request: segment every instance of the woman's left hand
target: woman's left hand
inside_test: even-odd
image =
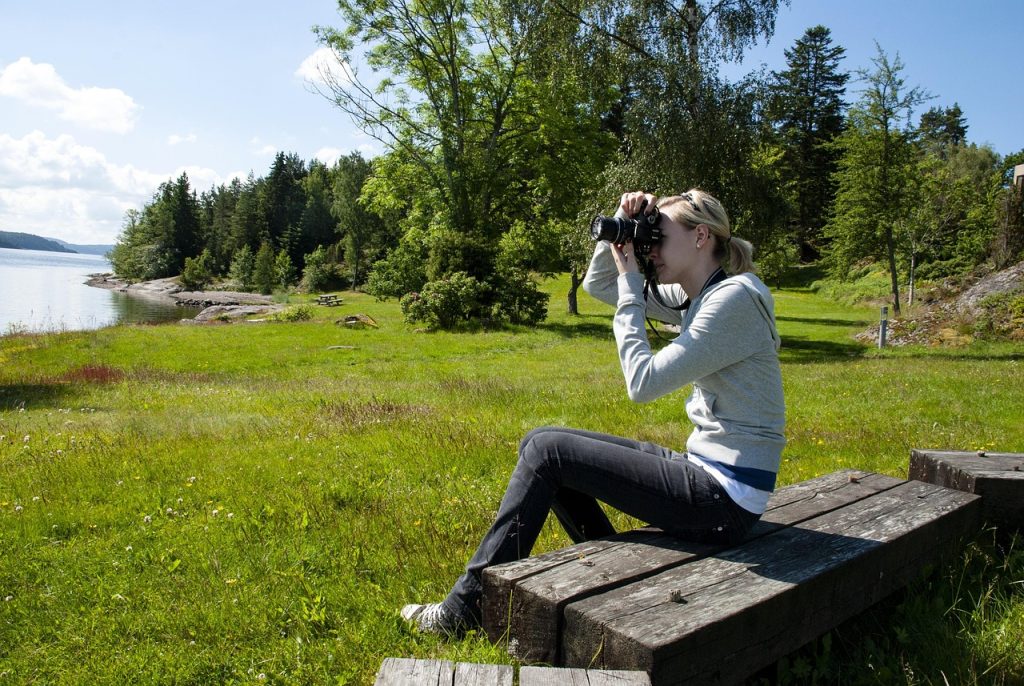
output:
[[[628,242],[622,245],[612,244],[612,255],[620,275],[625,273],[634,272],[639,272],[639,266],[633,248],[632,242]]]

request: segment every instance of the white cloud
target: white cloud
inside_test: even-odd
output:
[[[278,150],[277,146],[265,142],[257,136],[252,138],[250,141],[250,148],[253,154],[261,157],[274,155]]]
[[[68,134],[49,139],[42,132],[34,131],[19,139],[0,132],[0,229],[59,237],[73,243],[112,243],[119,233],[124,213],[129,208],[139,209],[151,199],[159,184],[186,172],[194,189],[199,192],[226,181],[213,170],[202,167],[181,167],[170,173],[156,173],[132,166],[112,163],[97,149],[79,144]]]
[[[132,131],[140,107],[131,97],[119,89],[113,88],[86,87],[74,88],[68,85],[51,64],[43,63],[37,64],[27,57],[23,57],[7,65],[0,73],[0,95],[7,96],[33,106],[57,112],[61,118],[86,128],[122,134]]]
[[[339,148],[331,147],[325,147],[316,151],[314,157],[328,166],[333,166],[340,157],[346,153],[345,151]]]
[[[322,47],[305,58],[295,72],[295,76],[315,87],[319,87],[332,84],[343,85],[352,82],[352,74],[348,64],[338,59],[336,53],[330,47]]]
[[[175,146],[184,143],[195,143],[197,140],[197,135],[194,133],[190,133],[186,135],[173,134],[168,137],[167,143],[171,146]]]

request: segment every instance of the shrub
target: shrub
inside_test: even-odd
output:
[[[1019,339],[1024,338],[1024,288],[1012,291],[995,294],[985,298],[979,304],[982,311],[976,318],[973,324],[974,333],[979,336],[991,338],[1004,338]]]
[[[212,281],[213,276],[212,271],[212,257],[209,250],[203,250],[202,254],[194,258],[190,257],[185,258],[184,265],[180,280],[183,287],[187,290],[194,291],[201,290]]]
[[[406,320],[411,323],[422,322],[433,328],[451,329],[479,318],[482,312],[482,300],[486,292],[486,286],[464,272],[456,272],[445,277],[425,284],[421,291],[406,294],[401,300],[401,307]]]
[[[366,281],[366,291],[377,298],[382,300],[388,297],[399,297],[422,289],[427,281],[426,265],[428,253],[423,234],[419,231],[410,228],[402,238],[398,245],[386,258],[375,263]]]
[[[500,273],[500,286],[494,289],[495,296],[491,311],[491,319],[496,322],[509,322],[515,324],[536,325],[545,319],[549,294],[542,292],[526,271],[515,269],[509,269]]]
[[[313,252],[305,256],[305,267],[303,272],[302,283],[304,288],[309,292],[320,292],[329,288],[330,276],[330,271],[328,268],[326,250],[321,246],[316,248]]]
[[[314,309],[311,305],[301,304],[302,305],[293,306],[274,314],[270,318],[276,321],[290,322],[307,321],[313,319]]]

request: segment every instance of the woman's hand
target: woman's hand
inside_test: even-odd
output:
[[[644,214],[650,214],[653,210],[658,197],[648,193],[637,191],[624,193],[621,197],[620,201],[619,212],[623,217],[632,217],[638,213],[645,200],[647,204],[644,210]]]
[[[644,213],[649,214],[654,208],[657,197],[643,192],[627,192],[621,196],[619,209],[617,215],[627,217],[632,217],[640,211],[645,202]],[[639,272],[639,266],[635,256],[632,242],[628,242],[622,245],[612,244],[612,255],[620,275],[629,272]]]
[[[639,272],[639,266],[634,253],[632,241],[624,244],[612,244],[612,250],[611,252],[617,268],[620,275],[629,272]]]

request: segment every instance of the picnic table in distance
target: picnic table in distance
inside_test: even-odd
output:
[[[341,305],[343,301],[340,297],[335,294],[322,294],[317,297],[317,304],[331,307]]]

